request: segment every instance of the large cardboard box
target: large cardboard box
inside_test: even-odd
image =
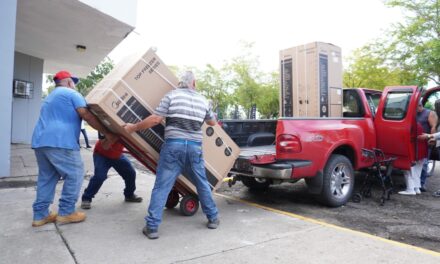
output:
[[[155,173],[161,147],[164,141],[164,134],[165,122],[149,129],[128,135],[122,127],[127,123],[135,123],[151,115],[165,94],[176,87],[178,80],[151,48],[145,53],[137,53],[126,58],[116,65],[114,69],[89,93],[86,99],[92,112],[113,132],[121,135],[126,148],[151,170]],[[203,147],[207,177],[213,191],[221,184],[222,180],[228,173],[240,151],[239,147],[232,141],[219,125],[211,127],[205,124],[202,128],[204,134],[203,141]],[[184,187],[188,191],[196,194],[196,188],[189,177],[182,175],[177,179],[177,184]]]
[[[307,44],[294,47],[280,51],[280,62],[281,72],[280,112],[283,117],[342,117],[342,70],[341,49],[333,44],[317,42]]]

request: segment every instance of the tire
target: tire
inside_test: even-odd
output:
[[[270,180],[263,178],[255,178],[243,176],[241,178],[242,183],[247,187],[252,190],[256,190],[263,191],[268,189],[271,183]]]
[[[168,196],[166,203],[166,208],[171,209],[176,207],[179,202],[179,193],[175,190],[171,190],[171,191]]]
[[[351,196],[354,188],[354,171],[351,163],[348,158],[342,155],[334,154],[330,156],[324,169],[323,180],[323,189],[321,194],[319,198],[321,202],[328,206],[333,207],[338,207],[343,205],[347,203]]]
[[[197,211],[199,207],[199,200],[195,197],[191,195],[186,195],[181,199],[180,204],[180,211],[183,215],[187,216],[191,216],[195,214]]]

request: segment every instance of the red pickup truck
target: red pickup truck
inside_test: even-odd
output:
[[[354,187],[354,171],[372,167],[374,160],[363,154],[362,149],[381,149],[387,157],[397,157],[393,164],[394,168],[408,170],[416,157],[416,111],[417,103],[423,91],[415,86],[401,86],[397,87],[387,87],[382,91],[356,88],[343,90],[343,118],[281,118],[277,120],[222,120],[222,127],[241,148],[241,155],[236,161],[230,173],[236,180],[241,180],[248,188],[259,189],[266,188],[272,184],[297,181],[304,178],[310,192],[317,195],[320,201],[329,206],[336,207],[345,204],[351,197]],[[440,88],[428,90],[423,99],[424,103],[431,103],[440,97]]]

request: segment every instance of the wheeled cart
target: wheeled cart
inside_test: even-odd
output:
[[[180,211],[183,215],[187,216],[191,216],[195,214],[198,210],[199,206],[199,200],[197,194],[192,192],[177,181],[176,181],[174,186],[170,192],[167,199],[165,207],[169,209],[175,208],[180,202]],[[149,170],[154,173],[156,173],[157,164],[154,160],[149,159],[144,155],[140,155],[140,150],[135,148],[130,148],[129,150],[123,152],[129,154],[135,158],[141,163]],[[126,139],[121,139],[124,141],[129,141]]]
[[[382,190],[382,194],[380,200],[380,205],[383,206],[386,200],[390,200],[390,197],[394,190],[393,182],[391,177],[391,173],[393,168],[393,163],[396,158],[394,157],[386,157],[384,153],[379,149],[372,148],[372,150],[363,148],[361,153],[366,157],[372,159],[374,162],[372,168],[368,171],[363,183],[359,192],[354,194],[352,198],[353,202],[359,203],[363,197],[368,198],[372,196],[371,192],[372,186],[375,181],[379,182]]]

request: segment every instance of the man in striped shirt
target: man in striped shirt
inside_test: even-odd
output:
[[[202,148],[202,132],[201,128],[204,122],[212,126],[216,123],[214,115],[208,102],[205,97],[198,93],[195,89],[195,80],[194,75],[191,71],[187,71],[181,76],[178,89],[171,91],[164,96],[153,114],[140,122],[133,124],[128,124],[124,127],[128,133],[132,133],[136,131],[150,128],[161,123],[164,118],[166,119],[165,138],[165,142],[161,149],[156,178],[149,205],[148,214],[145,218],[147,225],[143,228],[143,232],[149,239],[155,239],[159,237],[158,232],[158,228],[162,218],[162,214],[168,195],[172,188],[178,176],[183,172],[187,172],[194,182],[202,208],[208,219],[207,227],[211,229],[216,229],[219,224],[217,207],[213,199],[210,187],[206,176]]]

